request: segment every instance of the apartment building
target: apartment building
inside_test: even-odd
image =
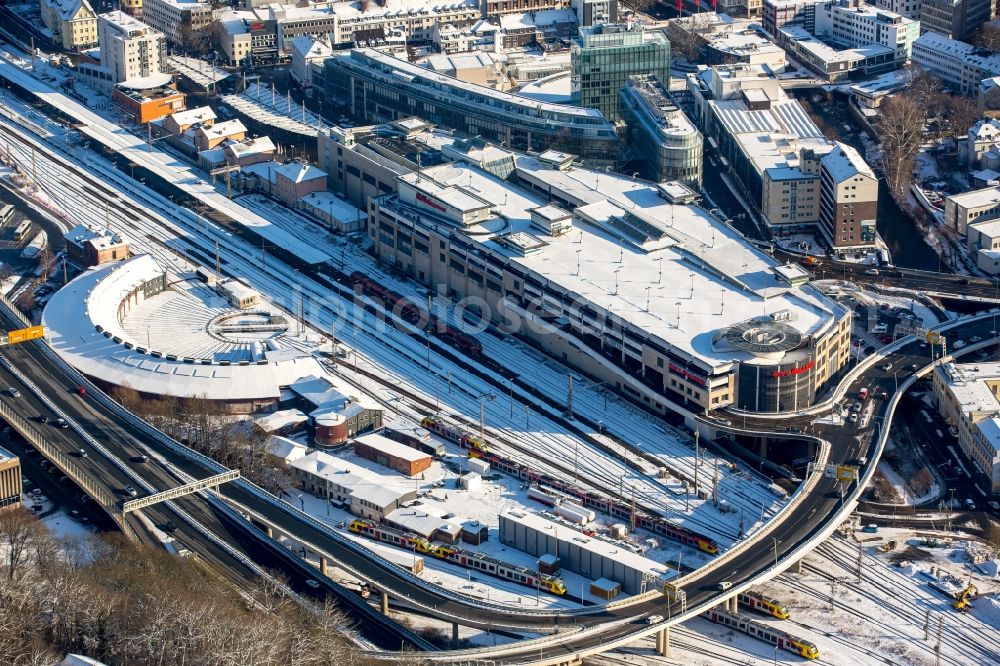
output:
[[[996,0],[919,0],[919,19],[922,30],[932,32],[961,41],[970,41],[977,29],[984,23],[992,19],[996,8]]]
[[[859,154],[848,147],[828,140],[797,101],[787,95],[770,69],[762,65],[730,65],[707,68],[688,76],[687,87],[691,95],[694,117],[709,143],[716,147],[750,201],[754,202],[771,228],[817,230],[836,251],[875,246],[874,208],[877,204],[877,188],[871,189],[874,176]]]
[[[639,75],[630,77],[620,92],[621,114],[627,125],[631,159],[636,160],[644,177],[657,182],[678,180],[696,192],[701,190],[703,159],[703,140],[701,134],[675,102],[671,95],[654,75]]]
[[[442,23],[463,24],[471,23],[483,16],[479,0],[459,0],[455,2],[438,4],[428,0],[386,0],[382,3],[370,2],[343,2],[332,5],[329,10],[335,20],[332,39],[335,44],[359,43],[358,34],[370,34],[374,31],[386,34],[400,32],[409,41],[432,41],[436,24]],[[532,8],[520,11],[540,11]]]
[[[570,0],[481,0],[481,13],[483,17],[493,17],[508,14],[515,14],[529,12],[537,12],[552,9],[561,9],[570,7]]]
[[[583,27],[587,27],[600,24],[613,24],[618,23],[618,0],[571,0],[570,5],[577,17],[578,24]]]
[[[820,159],[820,229],[830,244],[837,248],[857,246],[872,247],[876,240],[876,218],[878,198],[878,180],[871,168],[854,148],[838,142],[832,150]]]
[[[669,87],[670,43],[661,31],[646,31],[640,26],[632,27],[621,24],[605,24],[588,27],[579,27],[579,38],[574,42],[571,52],[571,100],[574,105],[597,110],[608,120],[617,120],[619,116],[619,94],[631,75],[652,74]]]
[[[213,19],[211,3],[198,0],[144,0],[142,15],[142,22],[148,25],[161,33],[171,42],[177,44],[183,44],[187,42],[193,33],[207,28]]]
[[[149,88],[161,86],[170,81],[171,77],[165,70],[166,46],[165,36],[137,19],[121,11],[117,11],[99,15],[98,20],[101,67],[109,73],[114,84],[125,84],[130,87]]]
[[[815,36],[828,38],[851,47],[863,47],[874,44],[894,50],[896,62],[905,63],[910,62],[913,43],[920,35],[920,23],[900,15],[866,5],[863,0],[838,0],[834,2],[827,2],[816,5]]]
[[[871,4],[876,7],[887,10],[911,19],[920,20],[920,14],[921,0],[872,0]]]
[[[43,23],[50,31],[53,42],[68,50],[78,51],[91,48],[98,43],[97,16],[88,0],[40,0],[40,16]]]
[[[976,474],[974,480],[986,479],[990,494],[1000,494],[1000,398],[1000,363],[957,364],[949,362],[936,366],[933,376],[933,390],[941,414],[957,434],[959,447],[972,461]]]
[[[933,32],[926,32],[913,43],[913,62],[942,79],[946,86],[963,95],[977,94],[982,80],[1000,75],[1000,54],[996,54],[961,41],[955,40]]]
[[[363,122],[382,123],[415,116],[439,126],[518,150],[560,150],[593,162],[613,164],[619,153],[619,137],[610,122],[597,110],[572,106],[540,102],[447,77],[372,49],[355,49],[336,53],[324,63],[322,98],[328,101],[330,112],[346,112]]]
[[[799,27],[810,33],[815,33],[815,7],[824,0],[764,0],[762,10],[762,17],[761,24],[765,31],[773,37],[777,37],[779,29],[787,27]]]

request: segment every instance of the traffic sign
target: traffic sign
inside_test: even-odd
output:
[[[44,337],[44,326],[38,325],[20,329],[13,330],[7,332],[8,344],[15,344]]]
[[[839,481],[847,481],[856,480],[858,477],[858,470],[856,467],[846,466],[837,466],[836,477]]]

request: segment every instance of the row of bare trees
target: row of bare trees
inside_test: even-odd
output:
[[[880,143],[881,165],[892,196],[901,206],[905,205],[916,157],[925,138],[938,139],[948,136],[959,138],[965,135],[969,129],[981,116],[976,102],[968,97],[952,95],[943,92],[943,84],[940,79],[924,71],[916,71],[908,87],[904,92],[891,96],[879,107],[880,114],[875,124]]]
[[[222,409],[216,402],[205,399],[180,399],[166,396],[155,399],[145,399],[131,387],[115,387],[111,396],[126,409],[147,421],[168,435],[227,467],[240,470],[241,474],[269,492],[276,493],[293,485],[294,480],[284,462],[273,457],[267,451],[268,435],[251,421],[239,420]]]
[[[0,664],[53,664],[67,652],[81,653],[110,664],[179,664],[233,666],[246,664],[361,665],[361,655],[343,635],[347,627],[344,617],[330,605],[306,610],[271,585],[249,586],[238,593],[204,569],[196,559],[178,560],[160,551],[129,543],[117,535],[80,541],[57,541],[34,516],[20,508],[0,512],[0,545],[4,553],[0,583]]]

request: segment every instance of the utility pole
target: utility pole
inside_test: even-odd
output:
[[[857,566],[857,582],[860,583],[862,582],[863,565],[863,551],[861,543],[857,544],[858,549]]]
[[[484,440],[484,401],[482,395],[480,398],[480,438]]]
[[[221,273],[220,248],[218,239],[215,242],[215,268],[217,276],[222,274]]]
[[[719,482],[718,475],[718,460],[719,459],[715,458],[713,468],[713,504],[718,506],[718,486]]]
[[[631,486],[631,514],[630,519],[631,527],[631,531],[634,532],[636,528],[636,505],[635,486],[633,483]]]
[[[695,459],[694,482],[694,492],[697,498],[699,490],[698,477],[700,465],[699,430],[695,430]]]
[[[566,378],[568,379],[567,389],[566,412],[566,418],[572,418],[573,414],[573,377],[574,376],[570,375]]]
[[[935,660],[936,666],[940,666],[940,654],[942,634],[942,628],[943,620],[939,615],[938,629],[937,634],[937,638],[934,650],[935,654]]]
[[[929,640],[930,634],[930,611],[929,609],[925,611],[924,634],[924,641]]]

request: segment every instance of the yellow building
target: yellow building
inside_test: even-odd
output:
[[[19,505],[21,501],[22,483],[20,463],[19,458],[6,450],[0,447],[0,507]]]
[[[40,0],[40,12],[43,23],[51,31],[53,41],[68,50],[83,50],[94,46],[98,43],[97,30],[97,19],[95,13],[87,0]]]

